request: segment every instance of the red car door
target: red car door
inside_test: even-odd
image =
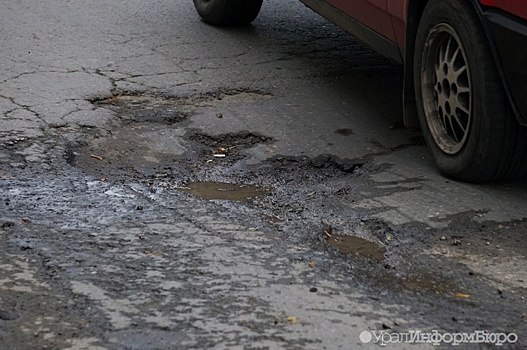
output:
[[[389,3],[395,0],[328,0],[326,1],[347,14],[383,36],[394,42],[397,42],[390,14],[388,11],[388,3]]]

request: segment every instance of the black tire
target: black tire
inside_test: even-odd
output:
[[[215,25],[222,26],[237,26],[246,25],[255,20],[259,12],[263,2],[263,0],[194,0],[195,7],[198,13],[205,22]]]
[[[414,62],[414,78],[418,111],[422,130],[428,146],[440,171],[449,176],[472,182],[489,182],[515,179],[527,175],[527,128],[521,127],[515,119],[493,58],[492,53],[481,23],[470,1],[448,0],[431,0],[427,5],[422,16],[417,35]]]

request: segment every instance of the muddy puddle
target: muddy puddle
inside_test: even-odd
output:
[[[189,183],[187,186],[178,188],[180,191],[198,196],[205,199],[210,200],[218,199],[219,200],[245,201],[251,198],[267,195],[272,191],[268,189],[253,185],[228,183],[216,182],[208,182],[204,181],[202,182],[197,182]]]
[[[467,297],[469,296],[458,292],[460,291],[455,285],[455,284],[447,280],[441,279],[436,276],[429,276],[423,273],[422,275],[418,276],[412,276],[402,277],[401,282],[402,286],[408,290],[415,292],[421,292],[432,293],[438,295],[453,295],[459,298]]]
[[[345,254],[348,254],[372,260],[376,262],[382,262],[385,257],[385,248],[379,244],[356,236],[336,234],[332,234],[327,237],[326,243],[330,246]]]

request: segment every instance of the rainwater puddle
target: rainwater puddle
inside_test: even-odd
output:
[[[379,244],[356,236],[333,234],[326,239],[328,245],[346,254],[352,254],[356,256],[366,258],[378,262],[382,262],[384,259],[385,249]]]
[[[208,200],[219,199],[237,201],[245,201],[250,198],[267,195],[271,191],[268,189],[253,185],[213,182],[193,182],[184,187],[178,188],[183,192],[195,195]]]

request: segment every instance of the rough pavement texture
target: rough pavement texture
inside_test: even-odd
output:
[[[424,148],[411,140],[416,132],[397,129],[401,69],[325,22],[294,1],[267,0],[256,25],[241,29],[213,28],[198,20],[191,1],[48,1],[22,0],[2,3],[0,42],[0,266],[0,349],[125,349],[230,348],[350,349],[360,345],[359,334],[364,330],[417,330],[518,332],[518,348],[525,347],[525,249],[521,239],[525,229],[525,187],[521,183],[486,187],[452,183],[436,175]],[[196,135],[240,134],[243,130],[270,137],[241,154],[243,168],[232,162],[230,171],[262,166],[262,181],[275,177],[275,188],[296,189],[249,205],[202,200],[177,191],[182,176],[195,177],[176,169],[169,174],[172,186],[164,186],[154,173],[132,173],[125,167],[122,181],[111,181],[69,164],[91,142],[141,141],[146,153],[137,153],[150,162],[163,151],[176,158],[187,155],[190,129]],[[334,223],[365,225],[364,238],[379,240],[389,248],[386,265],[346,257],[320,244],[324,231],[316,215],[322,215],[321,203],[340,216]],[[162,105],[137,116],[133,103],[128,114],[107,107],[108,101],[154,95]],[[356,164],[334,162],[346,158],[358,161],[372,171],[331,178],[331,169]],[[171,119],[175,110],[173,134],[140,134],[148,122],[157,123],[154,132],[160,132],[158,115]],[[335,210],[330,206],[333,189],[343,188]],[[284,223],[271,223],[262,214],[279,214]],[[135,127],[138,132],[121,138],[123,127]],[[118,172],[123,164],[117,161],[106,169]],[[307,188],[292,184],[310,176]],[[212,174],[219,179],[222,168],[213,168]],[[268,161],[282,155],[277,166]],[[337,158],[316,158],[327,153]],[[202,167],[199,175],[205,177],[207,168]],[[408,348],[407,343],[389,348]],[[320,175],[326,167],[330,175]]]

